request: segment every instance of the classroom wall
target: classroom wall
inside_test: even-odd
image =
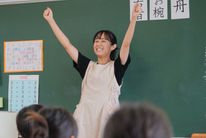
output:
[[[2,112],[1,110],[0,115],[0,123],[1,127],[0,132],[0,137],[3,138],[17,138],[18,136],[18,132],[16,124],[16,115],[18,115],[14,112]]]
[[[73,112],[80,98],[81,84],[81,77],[72,66],[72,61],[53,34],[49,26],[42,16],[44,9],[49,6],[53,10],[56,21],[64,32],[70,39],[73,44],[78,48],[81,53],[95,60],[97,60],[93,52],[92,43],[93,35],[98,31],[102,29],[108,29],[112,31],[116,34],[118,41],[119,48],[129,23],[129,0],[89,0],[85,1],[79,0],[67,0],[60,2],[54,2],[14,5],[0,5],[0,96],[5,98],[3,111],[8,110],[8,79],[9,75],[24,75],[26,74],[39,75],[39,104],[62,106]],[[154,103],[164,109],[168,114],[174,129],[175,136],[188,136],[194,132],[206,132],[205,126],[206,122],[205,116],[206,98],[206,82],[204,79],[206,69],[205,65],[206,29],[206,20],[205,16],[206,10],[206,0],[190,0],[190,19],[172,20],[169,13],[168,20],[160,21],[150,21],[138,22],[131,46],[131,63],[125,75],[123,85],[121,91],[120,101],[131,101],[140,102],[145,100]],[[3,41],[18,41],[20,40],[43,40],[44,50],[44,72],[14,73],[3,73],[4,64],[3,61]]]

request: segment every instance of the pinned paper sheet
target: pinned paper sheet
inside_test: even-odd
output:
[[[147,0],[130,0],[130,20],[132,15],[133,9],[136,3],[139,3],[141,7],[142,11],[137,18],[137,21],[143,21],[148,20],[147,7]]]
[[[18,72],[24,72],[39,71],[43,71],[43,40],[34,40],[30,41],[12,41],[4,42],[4,71],[5,73]]]
[[[9,106],[8,104],[9,111],[12,111],[17,112],[23,108],[23,107],[28,106],[32,104],[38,104],[38,94],[39,76],[37,75],[9,75],[9,90],[8,94],[9,100]]]
[[[189,0],[171,0],[171,19],[179,19],[190,18],[189,2]]]
[[[3,97],[0,97],[0,108],[3,108]]]
[[[168,17],[167,14],[168,16],[167,9],[168,4],[167,0],[150,0],[150,20],[164,20],[168,19]]]

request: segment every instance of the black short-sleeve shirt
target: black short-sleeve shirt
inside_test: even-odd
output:
[[[125,73],[130,62],[130,56],[128,56],[128,58],[124,66],[123,64],[122,66],[121,61],[119,54],[118,57],[114,62],[114,71],[116,79],[119,85],[121,85],[123,77]],[[78,55],[78,63],[75,63],[73,60],[73,65],[75,69],[79,72],[82,78],[83,79],[86,72],[86,70],[90,61],[90,59],[83,55],[79,52]]]

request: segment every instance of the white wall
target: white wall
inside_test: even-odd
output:
[[[4,111],[0,112],[0,138],[16,138],[18,137],[18,133],[16,125],[16,117],[17,113],[13,112],[2,112]]]

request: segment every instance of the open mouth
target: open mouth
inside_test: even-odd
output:
[[[103,48],[96,48],[96,51],[99,52],[103,51]]]

